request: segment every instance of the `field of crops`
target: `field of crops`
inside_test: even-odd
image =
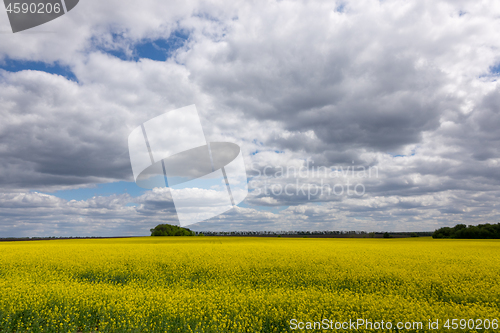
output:
[[[439,331],[449,331],[443,327],[445,319],[500,319],[500,242],[492,240],[435,240],[428,238],[388,239],[347,239],[206,237],[152,237],[121,239],[57,240],[0,243],[0,332],[166,332],[275,332],[292,331],[300,323],[327,321],[332,324],[327,331],[365,331],[360,329],[335,330],[334,324],[358,320],[392,322],[394,332],[396,323],[439,321]],[[406,332],[428,332],[428,328],[414,328],[399,330]],[[467,327],[464,331],[477,331]]]

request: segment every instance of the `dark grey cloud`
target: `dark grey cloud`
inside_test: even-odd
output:
[[[222,104],[239,110],[247,117],[278,122],[283,129],[293,132],[294,139],[284,139],[279,147],[285,149],[312,151],[318,150],[318,144],[333,145],[336,151],[364,148],[387,152],[408,144],[421,142],[422,132],[437,129],[441,115],[449,108],[458,107],[460,101],[443,91],[443,86],[447,84],[446,76],[440,68],[430,64],[421,64],[423,60],[448,52],[444,47],[439,51],[434,50],[435,41],[418,38],[419,28],[410,26],[415,22],[398,21],[398,29],[390,30],[381,27],[376,16],[366,18],[354,13],[352,18],[347,19],[344,14],[332,13],[326,10],[318,16],[315,9],[303,8],[304,12],[284,29],[280,20],[282,13],[272,12],[265,16],[257,18],[249,14],[246,20],[234,23],[232,27],[234,34],[221,42],[211,44],[208,52],[212,60],[210,66],[204,66],[195,53],[205,45],[196,46],[185,52],[194,54],[186,66],[194,69],[193,78]],[[300,139],[300,134],[309,130],[315,133],[317,141],[309,144]],[[418,39],[416,44],[409,43],[409,39]],[[323,29],[329,25],[337,29]],[[267,143],[280,143],[278,139]],[[354,26],[347,30],[346,25]],[[256,35],[255,30],[263,32]]]
[[[0,157],[3,170],[0,177],[3,188],[37,188],[54,186],[79,185],[103,181],[107,179],[126,179],[130,177],[130,172],[127,148],[123,139],[126,134],[125,122],[113,112],[113,106],[96,103],[87,100],[85,94],[81,92],[77,84],[59,76],[36,71],[26,71],[14,74],[2,71],[1,79],[3,107],[1,111],[4,121],[0,134],[1,150]]]

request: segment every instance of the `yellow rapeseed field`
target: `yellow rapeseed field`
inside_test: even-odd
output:
[[[152,237],[117,239],[59,240],[0,243],[0,332],[286,332],[317,327],[317,331],[334,332],[390,331],[397,332],[454,332],[444,327],[447,319],[450,329],[453,318],[458,331],[477,332],[493,331],[495,322],[500,318],[500,242],[493,240],[434,240],[430,238],[388,239],[345,239],[206,237]],[[358,320],[386,325],[391,322],[393,330],[351,326]],[[429,330],[429,322],[438,324],[438,330]],[[478,328],[480,322],[491,329]],[[398,330],[397,323],[408,326]],[[412,326],[419,322],[424,326]]]

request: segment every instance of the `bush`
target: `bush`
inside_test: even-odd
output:
[[[187,228],[183,228],[178,226],[166,224],[160,224],[155,227],[156,228],[150,229],[151,233],[151,236],[194,236],[195,234],[194,232]]]

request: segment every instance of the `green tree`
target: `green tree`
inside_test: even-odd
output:
[[[480,224],[476,226],[471,225],[467,226],[463,224],[459,224],[452,228],[448,227],[444,227],[436,230],[431,237],[436,238],[451,238],[474,239],[500,239],[500,223],[495,224]]]
[[[194,232],[187,228],[183,228],[178,226],[167,224],[159,224],[154,228],[150,229],[151,233],[151,236],[194,236],[195,234]]]

